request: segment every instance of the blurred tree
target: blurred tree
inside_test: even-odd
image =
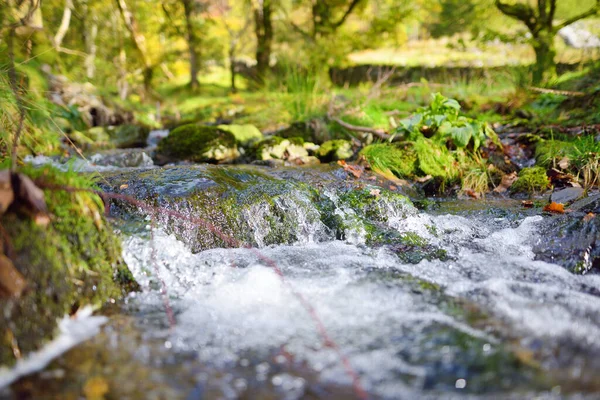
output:
[[[274,37],[273,22],[273,12],[274,0],[251,0],[255,24],[256,46],[256,71],[259,82],[264,83],[266,73],[269,68]]]
[[[594,15],[600,11],[600,0],[596,0],[595,5],[585,11],[579,13],[557,24],[554,23],[557,6],[557,0],[537,0],[537,7],[527,4],[516,2],[506,3],[501,0],[495,0],[496,7],[504,14],[525,24],[531,35],[531,43],[535,52],[536,62],[533,68],[533,83],[538,84],[556,76],[556,64],[554,59],[556,54],[554,39],[559,30],[577,21]]]

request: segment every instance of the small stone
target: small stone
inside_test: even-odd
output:
[[[551,202],[566,204],[576,200],[583,196],[584,192],[584,189],[580,187],[567,187],[553,192],[550,198]]]

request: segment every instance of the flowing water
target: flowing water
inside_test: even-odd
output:
[[[145,213],[129,210],[124,224],[124,258],[143,290],[132,294],[114,314],[103,333],[60,359],[28,382],[46,388],[52,393],[70,393],[67,384],[97,374],[108,383],[113,398],[280,398],[284,399],[361,397],[365,391],[370,398],[396,399],[433,398],[595,398],[600,395],[600,275],[575,275],[558,265],[536,260],[535,246],[547,239],[540,233],[548,218],[521,210],[509,200],[490,202],[442,202],[430,211],[419,211],[408,203],[368,191],[382,200],[362,214],[348,204],[347,191],[330,184],[337,171],[310,177],[312,187],[317,187],[319,203],[302,187],[310,170],[290,169],[266,174],[245,170],[241,174],[225,167],[204,168],[184,167],[177,169],[147,170],[156,175],[145,187],[140,174],[130,178],[131,194],[146,195],[159,205],[191,217],[218,215],[217,206],[205,208],[175,197],[212,188],[216,170],[226,172],[224,199],[230,199],[257,188],[268,192],[270,200],[248,203],[246,196],[234,225],[244,231],[243,239],[253,247],[225,248],[206,238],[192,222],[159,215],[155,222]],[[368,219],[385,232],[386,241],[370,240]],[[327,214],[337,222],[323,217],[323,199],[327,199]],[[18,393],[26,393],[27,381],[16,388]],[[80,369],[91,357],[96,364]],[[51,371],[63,370],[62,378],[56,378]],[[290,232],[275,231],[282,225]]]

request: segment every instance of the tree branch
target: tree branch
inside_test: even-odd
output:
[[[495,4],[498,9],[504,14],[512,18],[523,22],[533,34],[537,31],[538,20],[533,9],[529,6],[521,3],[512,4],[508,4],[504,3],[500,0],[495,0]]]
[[[352,0],[352,2],[342,17],[337,22],[332,25],[334,29],[339,28],[346,20],[352,12],[354,9],[362,0]]]
[[[587,11],[568,19],[557,25],[553,28],[555,32],[567,26],[572,24],[577,21],[594,15],[600,11],[600,0],[596,0],[596,5]]]

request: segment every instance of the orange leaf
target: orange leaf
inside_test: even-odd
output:
[[[561,214],[565,212],[564,208],[564,204],[560,203],[553,202],[551,203],[546,205],[543,209],[543,211],[554,213],[559,213]]]
[[[591,212],[587,214],[583,217],[583,221],[585,222],[588,222],[595,218],[596,215],[593,213]]]
[[[343,167],[345,171],[350,173],[356,177],[357,179],[361,177],[363,172],[363,168],[359,166],[347,164],[344,160],[340,160],[339,159],[338,164]]]

